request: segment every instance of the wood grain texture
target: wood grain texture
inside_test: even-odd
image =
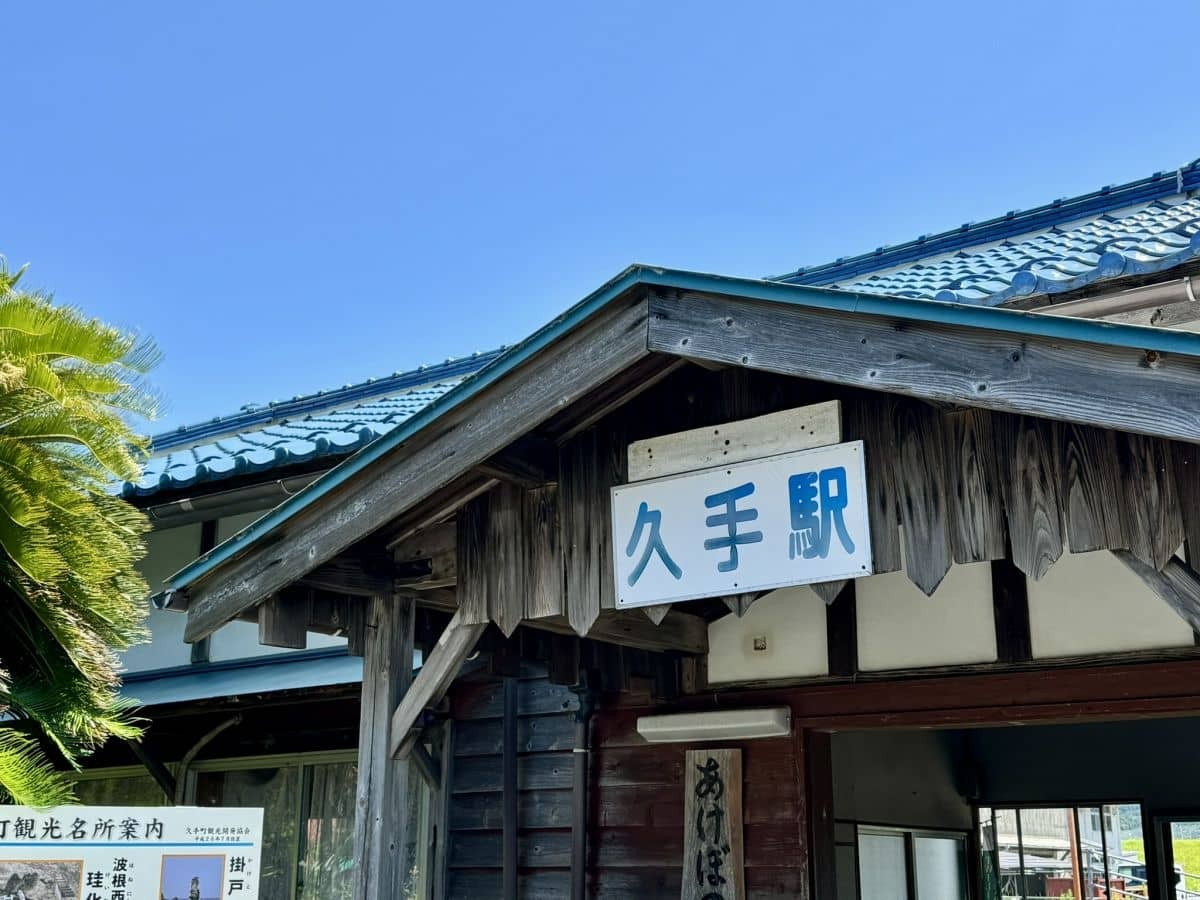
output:
[[[843,580],[813,583],[808,586],[828,605],[832,604],[841,594],[845,588],[850,582],[844,579]]]
[[[369,900],[389,900],[402,895],[405,876],[403,861],[404,837],[408,819],[405,802],[409,775],[409,762],[393,759],[389,738],[392,712],[411,684],[415,614],[415,603],[411,598],[382,596],[371,599],[367,615],[366,641],[359,731],[354,844],[354,896]]]
[[[1118,549],[1127,546],[1122,523],[1120,494],[1114,488],[1120,478],[1115,433],[1109,430],[1069,423],[1058,422],[1053,425],[1056,462],[1068,544],[1072,552],[1077,553],[1103,549]]]
[[[671,610],[673,604],[659,604],[641,607],[642,613],[656,625],[660,624],[666,616]]]
[[[532,619],[564,614],[564,568],[560,548],[560,531],[558,517],[558,489],[556,484],[527,491],[525,496],[523,522],[523,531],[527,544],[528,568],[525,589],[525,618]]]
[[[889,396],[863,394],[848,402],[846,416],[846,440],[864,440],[866,479],[869,501],[868,512],[872,546],[873,569],[876,574],[898,571],[902,564],[899,530],[898,503],[894,470],[898,457],[893,421],[895,399]]]
[[[1048,423],[1031,417],[996,416],[994,423],[998,441],[1002,486],[1013,562],[1023,572],[1036,580],[1041,578],[1061,555],[1063,550],[1060,510],[1052,437]]]
[[[487,493],[468,501],[460,510],[456,518],[457,539],[456,544],[457,595],[459,620],[465,625],[481,625],[490,622],[488,570],[486,559],[488,526],[490,518],[491,493]]]
[[[1200,446],[1175,441],[1171,447],[1177,497],[1187,546],[1187,558],[1190,564],[1196,565],[1200,557]]]
[[[492,491],[488,522],[486,526],[484,570],[487,574],[489,616],[506,637],[511,636],[524,617],[529,557],[524,518],[525,504],[524,489],[512,483],[503,483]]]
[[[1113,554],[1132,571],[1158,596],[1196,631],[1200,631],[1200,576],[1188,565],[1175,558],[1170,559],[1161,570],[1139,558],[1130,551],[1117,550]]]
[[[1117,435],[1117,448],[1123,499],[1124,527],[1130,553],[1160,571],[1184,541],[1184,529],[1175,489],[1173,464],[1169,442],[1132,434]]]
[[[629,481],[634,482],[838,443],[841,438],[841,408],[838,400],[821,403],[659,436],[631,443],[627,452]]]
[[[1006,558],[992,561],[991,566],[994,622],[998,661],[1005,663],[1025,662],[1032,659],[1030,618],[1026,574]]]
[[[966,409],[947,413],[942,418],[942,430],[945,441],[945,460],[949,509],[949,528],[953,560],[958,564],[988,561],[1003,558],[1006,552],[1006,535],[991,416],[986,410]]]
[[[898,403],[894,419],[898,452],[895,474],[900,515],[904,536],[906,571],[911,581],[927,595],[932,595],[949,570],[951,562],[944,442],[937,413],[930,407],[910,401]]]
[[[224,565],[192,586],[185,639],[191,643],[209,634],[225,622],[330,559],[361,538],[398,519],[496,453],[559,411],[646,357],[646,301],[632,298],[618,301],[477,394],[444,411],[432,425],[295,514],[273,531],[270,539]]]
[[[654,351],[946,402],[1066,420],[1195,442],[1200,440],[1200,405],[1195,402],[1200,361],[1182,356],[1160,355],[1150,365],[1143,351],[916,321],[889,321],[880,317],[688,293],[671,298],[651,298],[648,347]]]
[[[294,588],[269,598],[258,609],[258,640],[261,645],[293,649],[305,649],[307,641],[307,627],[312,607],[312,590],[305,588]]]
[[[485,625],[463,623],[460,611],[449,622],[433,648],[427,655],[417,677],[403,694],[391,715],[390,751],[392,756],[400,754],[406,745],[410,745],[413,731],[422,712],[440,700],[458,673],[463,662],[473,649]]]
[[[736,749],[689,750],[685,757],[683,848],[681,897],[685,900],[710,900],[717,897],[727,900],[741,900],[745,897],[743,833],[742,828],[742,793],[743,785],[741,751]]]

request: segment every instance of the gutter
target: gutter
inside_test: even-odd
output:
[[[1039,313],[1050,315],[1072,316],[1084,318],[1097,318],[1142,310],[1162,305],[1200,301],[1200,276],[1186,276],[1181,279],[1051,305],[1038,309]]]
[[[167,579],[173,591],[184,590],[208,575],[254,543],[412,437],[443,414],[480,393],[603,308],[634,289],[646,287],[734,296],[745,299],[896,320],[906,320],[1150,351],[1200,358],[1200,334],[1001,308],[871,295],[760,280],[633,265],[488,365],[399,426],[325,474],[305,490],[289,498],[260,519]]]
[[[149,506],[145,510],[151,521],[171,527],[209,519],[215,514],[228,516],[268,509],[281,501],[298,493],[324,473],[310,473],[215,493],[183,498],[168,503]]]

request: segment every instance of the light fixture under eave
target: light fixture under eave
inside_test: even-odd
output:
[[[684,713],[638,717],[636,730],[647,741],[652,743],[735,740],[787,736],[791,730],[790,709],[786,707],[752,709],[733,709],[694,713]]]

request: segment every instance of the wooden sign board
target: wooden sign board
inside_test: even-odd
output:
[[[841,403],[835,400],[773,413],[753,418],[659,436],[631,443],[627,449],[629,482],[635,482],[834,444],[841,440]]]
[[[768,590],[795,585],[862,577],[872,574],[872,565],[863,441],[854,441],[612,487],[612,546],[617,608],[631,607]]]
[[[741,900],[745,897],[742,822],[742,772],[741,751],[737,749],[687,751],[686,755],[685,780],[684,852],[681,900]]]

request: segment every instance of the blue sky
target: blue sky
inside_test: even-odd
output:
[[[1200,124],[1189,110],[1195,66],[1180,35],[1193,33],[1200,16],[1194,0],[1140,5],[1101,2],[907,3],[553,3],[465,4],[257,2],[131,3],[17,4],[5,8],[0,249],[12,266],[30,263],[28,281],[107,319],[154,335],[167,356],[154,379],[170,406],[153,430],[518,340],[633,261],[760,277],[1168,169],[1200,156]]]

